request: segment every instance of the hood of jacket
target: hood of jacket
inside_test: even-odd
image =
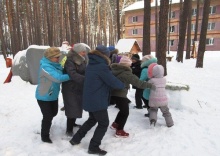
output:
[[[152,70],[152,76],[155,78],[162,78],[164,75],[164,69],[162,65],[156,65],[152,68],[153,72]]]
[[[103,53],[96,50],[91,51],[88,55],[89,59],[89,64],[93,64],[106,63],[104,64],[110,65],[111,62],[109,57],[104,54]]]
[[[81,56],[76,52],[72,50],[68,52],[67,57],[68,58],[72,60],[74,60],[72,61],[78,65],[80,65],[85,62],[86,62],[86,65],[88,61],[87,57],[83,58],[85,57]]]
[[[157,58],[153,57],[155,58],[152,58],[141,63],[141,68],[147,67],[152,63],[157,63]]]
[[[60,70],[62,70],[63,69],[60,63],[50,61],[50,60],[45,57],[43,57],[40,61],[40,65],[43,66],[51,65]]]

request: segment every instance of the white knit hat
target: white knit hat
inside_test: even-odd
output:
[[[73,51],[78,52],[76,53],[83,52],[87,52],[86,46],[85,45],[81,43],[76,43],[78,44],[74,44],[73,47]]]
[[[153,58],[155,57],[151,55],[146,55],[142,58],[142,62],[144,62]]]
[[[129,66],[130,67],[132,62],[130,58],[126,56],[122,56],[119,62],[119,64],[126,65],[124,66]]]

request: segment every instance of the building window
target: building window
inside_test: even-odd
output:
[[[207,38],[206,41],[206,45],[214,45],[214,38]]]
[[[209,14],[215,14],[216,12],[216,6],[210,6]]]
[[[207,31],[208,30],[213,30],[215,27],[215,23],[208,23]]]
[[[194,31],[195,31],[195,24],[191,24],[191,30]]]
[[[198,9],[194,8],[192,10],[192,16],[196,16],[197,12],[197,10]]]
[[[175,18],[175,11],[171,11],[169,15],[170,15],[169,18]]]
[[[174,46],[174,40],[169,40],[169,46]]]
[[[138,29],[133,29],[132,31],[132,35],[137,35],[138,33]]]
[[[132,19],[132,23],[138,22],[138,16],[133,16]]]
[[[174,33],[175,31],[175,26],[170,26],[170,31],[169,29],[170,33]]]

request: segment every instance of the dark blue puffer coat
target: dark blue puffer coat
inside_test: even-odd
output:
[[[83,109],[86,111],[90,112],[94,112],[107,109],[109,104],[110,92],[113,89],[122,89],[124,88],[124,84],[118,79],[113,75],[109,67],[109,65],[110,61],[108,57],[102,53],[96,50],[94,50],[88,54],[89,59],[89,63],[86,69],[85,76],[84,86],[83,91]]]

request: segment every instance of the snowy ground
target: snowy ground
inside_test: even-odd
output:
[[[220,103],[220,72],[219,68],[220,56],[220,52],[205,52],[204,68],[195,68],[196,59],[184,60],[184,63],[177,63],[174,58],[171,62],[167,62],[168,72],[167,81],[177,83],[190,85],[190,91],[168,91],[169,99],[169,105],[175,124],[172,128],[167,128],[163,117],[159,111],[158,116],[158,121],[155,127],[150,126],[148,118],[145,118],[146,109],[141,110],[133,109],[134,103],[134,90],[130,89],[128,97],[132,102],[130,105],[130,115],[124,130],[130,133],[130,138],[115,138],[114,135],[115,132],[109,128],[102,142],[101,148],[108,151],[108,156],[132,156],[136,155],[141,156],[174,156],[178,155],[185,156],[220,156]],[[66,119],[64,112],[59,111],[57,116],[54,118],[51,130],[51,137],[53,144],[43,143],[40,138],[40,128],[42,116],[38,105],[34,96],[36,86],[23,81],[19,77],[14,76],[11,83],[3,84],[10,70],[6,68],[3,56],[0,56],[0,107],[0,156],[46,156],[50,155],[57,156],[61,155],[68,156],[86,156],[90,139],[94,131],[94,127],[82,141],[80,145],[72,146],[69,142],[70,138],[65,137]],[[110,106],[109,109],[110,124],[113,121],[118,111],[114,106]],[[81,124],[88,118],[88,113],[84,111],[83,118],[77,120],[77,123]],[[64,105],[60,94],[59,100],[60,108]],[[74,133],[78,130],[74,128]]]

